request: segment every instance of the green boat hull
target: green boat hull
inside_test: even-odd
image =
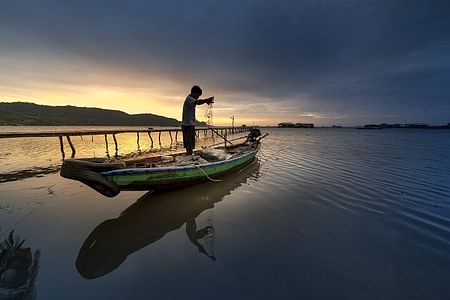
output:
[[[156,190],[169,189],[189,185],[208,180],[215,179],[219,177],[235,170],[241,169],[254,160],[257,151],[256,150],[234,159],[213,163],[202,164],[193,166],[166,168],[131,169],[117,170],[101,174],[119,186],[120,190]]]

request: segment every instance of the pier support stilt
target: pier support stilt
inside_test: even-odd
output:
[[[57,137],[59,138],[60,145],[60,149],[62,156],[63,160],[65,157],[65,155],[63,141],[63,137],[61,136]]]
[[[115,155],[114,155],[117,159],[118,153],[118,145],[117,140],[115,134],[113,134],[113,138],[115,146]]]
[[[139,153],[141,152],[140,147],[140,142],[139,144],[140,140],[140,136],[138,131],[137,133],[137,149]]]
[[[227,131],[225,128],[224,141],[224,145],[226,149],[227,146]]]
[[[151,148],[153,148],[153,139],[151,135],[151,132],[148,132],[148,135],[151,142]]]
[[[106,155],[109,160],[110,156],[109,151],[109,147],[108,143],[107,134],[105,134],[104,137],[105,142],[106,154]]]
[[[70,146],[72,152],[71,155],[72,158],[75,157],[76,151],[74,145],[73,145],[69,135],[67,135],[66,138]]]

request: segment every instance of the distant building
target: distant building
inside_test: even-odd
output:
[[[295,126],[297,128],[314,128],[314,124],[312,123],[296,123]]]
[[[415,128],[434,129],[450,129],[450,123],[447,123],[447,125],[429,125],[425,123],[419,123],[399,124],[400,123],[390,124],[383,123],[381,124],[367,124],[363,126],[359,126],[355,128],[360,129],[373,129],[394,128]]]
[[[406,127],[409,128],[427,128],[428,126],[427,124],[423,123],[413,123],[409,124],[406,124]]]
[[[357,129],[380,129],[384,128],[383,126],[376,124],[365,124],[367,125],[357,127]]]
[[[278,127],[287,128],[291,128],[295,127],[295,124],[294,123],[284,122],[283,123],[279,123],[278,126]]]
[[[404,128],[404,125],[396,123],[397,124],[387,124],[387,126],[385,127],[390,128]]]
[[[278,123],[278,127],[285,128],[314,128],[314,124],[312,123],[294,123],[296,124],[289,122]]]

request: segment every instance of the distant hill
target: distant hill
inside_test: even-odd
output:
[[[30,125],[41,126],[48,125],[59,126],[57,125],[74,126],[181,126],[178,120],[148,113],[142,114],[128,114],[122,111],[105,109],[70,106],[55,106],[39,105],[32,103],[22,102],[0,103],[0,125]],[[205,122],[198,122],[198,126],[206,126]]]

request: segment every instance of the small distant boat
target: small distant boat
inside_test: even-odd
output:
[[[60,173],[62,177],[80,181],[106,196],[113,197],[125,190],[158,190],[171,189],[189,185],[208,180],[213,180],[234,170],[241,169],[253,160],[260,147],[260,142],[263,137],[258,129],[252,130],[244,143],[223,147],[214,148],[215,151],[222,151],[222,157],[216,157],[206,150],[197,150],[193,159],[184,153],[178,153],[167,156],[159,156],[112,163],[99,162],[83,159],[74,159],[64,160]]]

